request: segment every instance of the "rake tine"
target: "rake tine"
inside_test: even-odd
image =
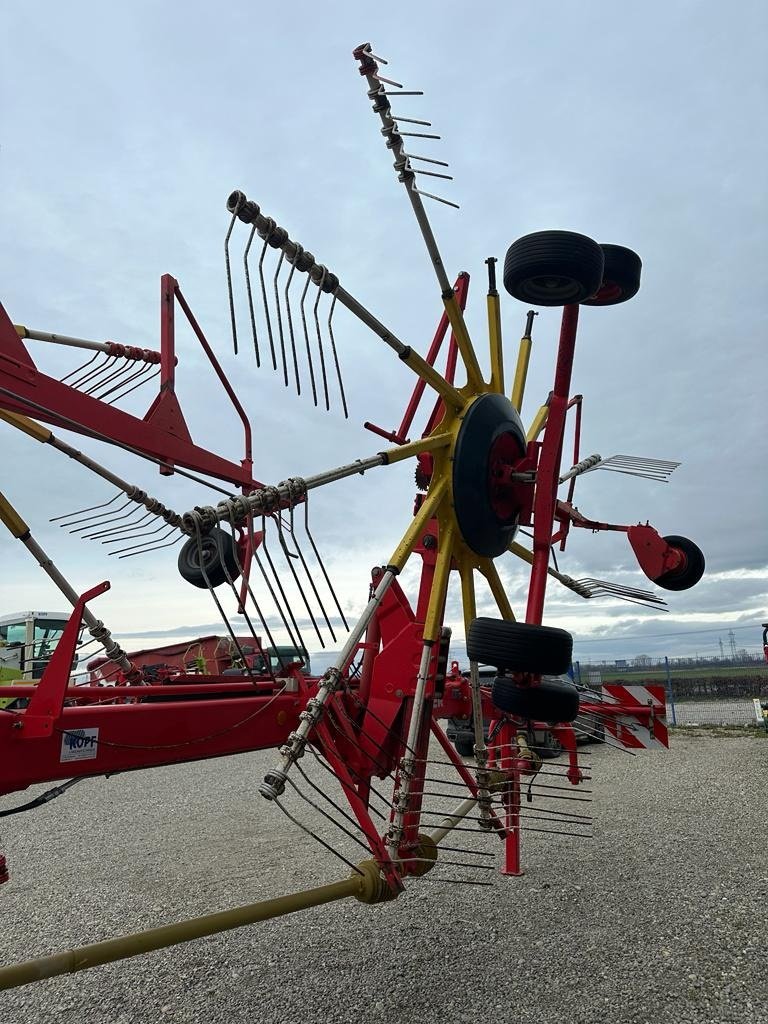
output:
[[[107,396],[116,391],[120,391],[127,385],[138,378],[143,376],[145,378],[150,375],[158,369],[153,363],[146,363],[127,377],[95,397],[100,401],[106,400]],[[119,396],[115,396],[109,404],[117,400]]]
[[[107,353],[97,353],[97,355],[104,357],[104,361],[99,365],[95,366],[81,377],[73,380],[69,382],[69,386],[78,389],[84,384],[100,374],[106,368],[111,365],[116,357]],[[93,360],[90,360],[75,371],[63,378],[61,382],[66,382],[69,377],[90,365]]]
[[[420,196],[430,198],[456,209],[460,209],[459,204],[425,191],[417,189],[414,184],[411,187],[411,191]]]
[[[301,558],[298,552],[298,547],[296,554],[292,554],[289,550],[284,536],[283,529],[282,519],[279,513],[276,513],[275,519],[278,531],[279,542],[286,557],[287,562],[300,596],[319,641],[323,649],[325,645],[314,615],[300,582],[292,560],[294,557]]]
[[[118,365],[117,371],[113,368],[121,362],[118,356],[110,355],[105,363],[97,369],[95,367],[87,380],[75,381],[71,382],[70,386],[89,394],[98,388],[124,369],[124,365]],[[87,383],[91,386],[87,389],[83,386]]]
[[[451,166],[448,162],[403,152],[403,156],[410,160],[416,160],[440,166],[447,167]]]
[[[327,323],[331,344],[333,357],[338,381],[345,419],[349,418],[348,410],[342,378],[338,355],[332,325],[332,319],[336,304],[337,298],[336,293],[334,292]]]
[[[90,359],[80,365],[60,379],[60,383],[66,383],[69,379],[71,377],[81,372],[89,366],[104,353],[97,351]]]
[[[282,362],[284,381],[285,386],[288,387],[288,372],[286,355],[285,340],[282,321],[282,316],[278,286],[278,279],[285,257],[284,251],[281,251],[273,281],[274,294],[276,307],[278,328],[280,337],[280,343]]]
[[[296,539],[294,527],[294,509],[292,505],[290,512],[290,531],[296,551],[296,556],[301,563],[328,629],[334,642],[337,638],[332,624],[327,613],[307,563],[300,546]]]
[[[112,504],[124,493],[118,490],[113,497],[104,503],[50,518],[49,522],[53,523],[63,519],[67,519],[71,516],[79,516],[86,512],[90,512],[99,509],[104,508]],[[63,528],[81,520],[73,520],[72,522],[60,524]]]
[[[308,273],[306,283],[303,290],[300,301],[300,310],[307,354],[314,406],[317,407],[318,404],[317,391],[309,335],[308,331],[304,304],[309,287],[311,283],[311,278]]]
[[[307,495],[304,502],[305,516],[304,524],[305,532],[309,540],[316,559],[343,623],[345,629],[349,631],[349,626],[327,571],[324,565],[315,541],[309,528],[309,521],[308,517],[309,507],[309,496]]]
[[[238,347],[237,330],[234,301],[229,249],[229,242],[241,203],[239,200],[232,214],[232,218],[226,235],[224,244],[225,254],[225,264],[232,333],[233,339],[234,353],[238,354]]]
[[[100,400],[102,396],[97,396],[94,393],[109,384],[117,378],[117,387],[121,387],[128,380],[120,380],[127,375],[130,375],[133,368],[130,362],[124,360],[115,370],[102,380],[91,385],[84,393],[88,395],[93,395]]]
[[[264,238],[264,243],[261,254],[258,267],[264,308],[273,366],[273,370],[277,370],[277,361],[268,302],[263,267],[265,257],[269,243],[269,231]],[[271,220],[272,226],[276,223]]]
[[[295,256],[291,263],[291,267],[284,292],[285,302],[286,306],[289,332],[295,376],[297,395],[301,396],[301,386],[292,316],[290,304],[289,291],[291,283],[303,250],[302,246],[297,246],[297,251]]]
[[[110,528],[106,530],[101,530],[101,526],[107,525],[107,523],[99,524],[99,529],[94,533],[82,535],[82,539],[95,539],[112,534],[119,528]],[[134,505],[133,509],[124,515],[112,517],[112,522],[128,519],[135,514],[141,512],[141,508]],[[144,515],[134,522],[125,524],[130,529],[135,528],[148,516]]]
[[[161,369],[159,366],[155,368],[150,365],[150,373],[137,381],[134,385],[121,393],[110,400],[108,404],[112,405],[116,402],[121,400],[144,384],[155,377],[160,375]]]
[[[326,277],[327,271],[323,267],[321,279],[318,285],[317,296],[313,308],[313,312],[316,328],[316,332],[320,356],[321,367],[326,409],[326,411],[330,411],[330,406],[326,367],[322,341],[320,324],[318,314],[318,307],[322,294],[322,290]]]
[[[391,116],[395,124],[401,122],[420,125],[428,127],[432,127],[432,123],[426,120],[397,116],[392,112]]]
[[[136,550],[132,548],[120,549],[120,551],[112,551],[108,553],[110,556],[117,555],[121,559],[138,555],[176,545],[185,535],[179,532],[179,535],[172,540],[164,543],[156,543],[147,547],[141,546]],[[163,538],[158,539],[162,540],[170,534],[165,534]]]
[[[249,310],[257,368],[261,365],[259,348],[257,335],[255,314],[252,291],[248,259],[251,246],[256,233],[256,227],[254,223],[244,251],[244,268]]]
[[[296,640],[269,578],[259,557],[252,517],[249,517],[247,523],[254,562],[261,573],[270,595],[274,603],[276,612],[292,644],[298,647]],[[264,618],[262,617],[265,627],[265,631],[270,639],[271,646],[277,646],[271,639],[271,634]],[[256,607],[260,608],[249,585],[249,591]],[[264,535],[263,530],[261,536],[262,542]],[[282,668],[283,661],[279,659]]]
[[[267,545],[266,516],[262,515],[262,547],[266,558],[290,620],[294,628],[296,639],[291,636],[292,643],[306,650],[307,648],[302,636],[281,582],[280,577],[276,570]],[[289,635],[291,633],[290,628],[288,628]],[[290,566],[290,559],[288,560]]]
[[[135,521],[113,529],[110,529],[89,535],[84,535],[83,539],[99,539],[102,537],[107,537],[113,534],[121,534],[136,528],[148,519],[153,516],[153,512],[146,512]],[[101,541],[102,544],[110,542],[108,541]],[[162,525],[166,525],[164,522]]]
[[[126,539],[133,539],[140,536],[152,536],[166,528],[167,524],[163,522],[153,530],[143,530],[139,533],[134,535],[130,534],[110,540],[103,541],[102,544],[107,545],[113,543],[121,543]]]
[[[93,516],[79,521],[80,522],[86,523],[90,520],[90,525],[80,526],[68,531],[72,534],[79,533],[86,529],[90,529],[94,527],[100,527],[108,523],[113,520],[113,514],[109,513],[106,517],[102,515]],[[113,512],[119,512],[133,504],[130,499],[119,506]],[[72,524],[62,524],[63,528],[67,528]],[[97,520],[100,522],[93,522]]]

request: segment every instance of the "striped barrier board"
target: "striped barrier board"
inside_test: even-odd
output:
[[[603,709],[605,729],[625,747],[632,749],[664,749],[669,747],[669,741],[666,714],[665,688],[663,684],[631,685],[612,684],[603,684],[603,695],[609,699],[609,705],[615,705],[617,711],[608,713],[604,703]],[[633,713],[633,708],[643,709],[643,714]]]

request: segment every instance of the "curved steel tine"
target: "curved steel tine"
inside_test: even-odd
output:
[[[337,296],[334,291],[327,323],[332,348],[332,352],[337,376],[345,419],[349,418],[348,410],[342,378],[338,355],[332,325],[332,318],[336,306]]]
[[[141,376],[146,376],[151,373],[156,369],[156,365],[151,363],[143,363],[139,368],[123,380],[113,385],[105,391],[95,397],[102,402],[107,396],[115,391],[119,391],[124,387]],[[104,384],[108,383],[105,380]]]
[[[121,400],[144,384],[148,382],[155,377],[160,375],[161,371],[160,365],[151,374],[137,381],[134,385],[113,398],[108,404],[112,405],[116,402]]]
[[[306,561],[299,545],[297,543],[296,548],[298,556],[306,575],[313,593],[330,634],[335,643],[337,639],[335,631],[326,610]]]
[[[121,534],[136,528],[155,515],[151,512],[146,512],[135,521],[113,529],[111,528],[88,536],[87,539],[95,539],[103,537],[107,537],[113,534]],[[109,541],[103,541],[100,543],[109,543]]]
[[[275,517],[277,526],[279,542],[286,557],[287,563],[293,577],[296,587],[303,602],[308,615],[320,643],[324,649],[325,645],[314,615],[300,582],[291,558],[301,557],[290,553],[288,549],[283,533],[283,527],[279,511]]]
[[[139,518],[120,527],[111,528],[104,530],[99,529],[96,533],[88,534],[83,534],[83,539],[100,539],[101,537],[108,536],[126,529],[133,529],[137,527],[149,517],[145,512],[143,515],[139,515]],[[141,505],[137,508],[134,508],[131,513],[126,514],[126,516],[116,517],[116,519],[124,519],[142,511]]]
[[[322,288],[326,278],[327,270],[323,267],[321,279],[318,288],[313,310],[315,325],[320,357],[323,385],[325,400],[326,410],[330,411],[329,395],[326,369],[325,362],[318,311],[319,302],[322,295]]]
[[[78,388],[83,384],[91,379],[109,365],[116,357],[108,353],[98,352],[95,357],[84,364],[79,369],[81,370],[88,366],[97,358],[102,357],[103,361],[101,365],[95,366],[81,377],[71,381],[67,385],[73,388]],[[61,380],[65,383],[68,378],[78,371],[74,371]]]
[[[66,383],[69,379],[82,371],[88,367],[104,353],[96,351],[93,356],[60,379],[60,383]]]
[[[255,313],[252,292],[248,258],[251,246],[256,233],[256,226],[254,223],[244,251],[244,267],[249,310],[257,367],[261,366],[259,348],[257,335]]]
[[[121,364],[113,372],[103,379],[91,385],[84,393],[96,397],[94,393],[112,381],[116,379],[120,382],[118,386],[125,382],[120,379],[132,374],[133,368],[131,361],[123,359]]]
[[[124,492],[118,490],[113,497],[106,502],[93,506],[54,517],[50,518],[48,522],[56,522],[63,519],[67,519],[71,516],[76,515],[78,516],[84,513],[107,507],[112,504],[122,496]],[[62,523],[62,527],[69,525],[73,523],[66,524]],[[77,522],[77,519],[72,522]]]
[[[295,507],[289,487],[289,499],[291,502],[289,515],[290,527],[290,531],[296,551],[296,555],[301,563],[328,629],[334,642],[336,641],[336,634],[328,615],[300,546],[296,538],[294,514]]]
[[[309,287],[311,283],[311,277],[307,273],[307,279],[300,300],[300,310],[305,341],[314,405],[318,406],[317,391],[314,370],[304,304]]]
[[[288,373],[286,357],[285,340],[282,322],[282,317],[278,286],[278,279],[285,257],[285,253],[281,250],[276,269],[273,281],[274,294],[276,307],[278,328],[279,332],[284,381],[286,388],[288,385]]]
[[[230,313],[231,324],[233,339],[234,353],[238,354],[238,342],[231,269],[229,249],[229,242],[242,200],[239,199],[232,215],[231,221],[224,241],[226,275]]]
[[[85,390],[85,385],[96,386],[103,381],[104,375],[111,376],[110,372],[115,364],[120,361],[119,357],[112,355],[107,355],[104,363],[97,367],[95,366],[84,378],[69,382],[69,386],[81,390]]]
[[[295,376],[297,395],[301,396],[301,387],[295,340],[289,294],[289,290],[296,268],[296,264],[303,252],[303,248],[297,244],[296,249],[296,253],[292,262],[284,292],[289,332]]]
[[[130,534],[109,540],[102,541],[102,544],[107,545],[113,543],[121,543],[126,539],[134,539],[134,537],[145,536],[152,536],[160,532],[169,525],[163,521],[153,530],[143,530],[134,535]],[[123,527],[121,530],[131,529],[131,527]]]
[[[258,555],[258,546],[253,526],[253,517],[249,516],[247,522],[253,559],[263,578],[275,606],[276,611],[293,645],[298,646],[297,640],[294,636],[267,574]],[[285,667],[282,658],[278,657],[281,668]],[[264,533],[262,529],[261,534],[261,543],[263,544]],[[268,628],[265,624],[268,636],[271,636]],[[277,645],[272,643],[273,647]]]
[[[129,548],[112,551],[108,553],[110,556],[117,555],[120,559],[142,554],[168,547],[176,544],[186,535],[180,534],[171,541],[164,543],[156,543],[146,547],[142,545],[137,549]]]
[[[315,556],[316,560],[325,580],[326,584],[333,599],[340,616],[345,629],[349,631],[349,626],[331,581],[320,556],[318,548],[309,528],[309,521],[308,517],[309,509],[308,494],[304,502],[304,528]]]
[[[238,569],[245,584],[248,595],[253,603],[270,647],[277,651],[277,645],[250,583],[250,579],[246,576],[244,567],[240,558],[238,546],[236,544],[233,549]],[[252,556],[254,551],[254,537],[252,523],[252,516],[248,516],[247,525],[248,534],[251,546]],[[229,517],[233,535],[237,528],[233,510],[229,509]],[[274,681],[275,675],[271,665],[267,660],[266,671]],[[285,667],[280,655],[276,654],[281,668]]]
[[[129,499],[124,505],[118,507],[115,511],[120,511],[130,505],[129,511],[120,516],[112,515],[100,523],[94,523],[89,526],[83,527],[79,527],[75,530],[69,531],[73,533],[81,532],[84,529],[92,529],[95,527],[100,528],[110,522],[116,522],[124,520],[133,515],[137,511],[137,507],[135,503]],[[89,539],[91,535],[83,534],[83,539]]]
[[[112,517],[112,512],[105,517],[102,513],[79,521],[85,523],[90,522],[91,525],[79,526],[69,531],[72,535],[86,529],[90,529],[97,525],[101,526],[111,521]],[[113,511],[119,512],[131,505],[135,505],[130,499],[120,505]],[[66,528],[72,525],[70,524],[61,524]],[[121,491],[119,496],[124,496]],[[97,524],[94,520],[101,521]]]
[[[277,370],[277,361],[268,302],[267,298],[266,285],[263,270],[263,265],[269,242],[269,234],[265,238],[258,266],[261,289],[269,340],[272,359],[273,369]]]
[[[305,644],[281,582],[268,549],[266,527],[266,516],[262,515],[262,547],[284,605],[294,629],[296,639],[292,638],[293,644],[307,650],[306,644]],[[286,622],[287,631],[291,634],[291,631]]]

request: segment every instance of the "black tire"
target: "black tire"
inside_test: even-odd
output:
[[[682,552],[686,559],[680,568],[663,574],[653,581],[659,586],[670,591],[681,591],[689,589],[699,582],[705,570],[705,557],[696,544],[687,538],[680,536],[670,535],[663,538],[666,543]]]
[[[589,237],[569,231],[543,231],[524,236],[513,243],[506,253],[503,279],[506,290],[517,299],[532,305],[557,306],[582,302],[597,292],[603,279],[604,256],[601,246]]]
[[[474,742],[465,738],[457,737],[454,742],[455,749],[461,757],[474,757]]]
[[[455,515],[462,538],[472,551],[484,557],[497,557],[507,550],[517,531],[520,511],[517,500],[498,502],[492,485],[491,471],[501,452],[506,452],[501,461],[515,463],[525,455],[527,447],[525,432],[518,414],[511,402],[503,395],[493,393],[480,396],[468,408],[457,436],[453,459],[452,484]]]
[[[185,543],[180,551],[178,559],[178,570],[183,579],[198,588],[217,587],[229,579],[235,580],[241,575],[234,536],[216,526],[198,541],[197,537],[190,537]]]
[[[579,706],[579,693],[572,683],[559,679],[544,679],[536,686],[521,686],[508,677],[497,677],[494,681],[491,693],[491,701],[499,710],[526,720],[548,722],[572,722],[578,714]]]
[[[500,670],[551,675],[557,676],[567,671],[571,664],[573,639],[570,633],[558,628],[480,617],[471,622],[467,637],[467,652],[470,660],[494,666]]]
[[[558,739],[547,729],[544,738],[544,743],[531,745],[530,749],[544,760],[549,760],[558,757],[562,752],[564,748]]]
[[[633,251],[625,247],[614,245],[601,245],[604,256],[604,266],[602,282],[596,294],[584,300],[583,304],[593,306],[606,306],[622,303],[633,297],[639,291],[642,265],[640,257]]]

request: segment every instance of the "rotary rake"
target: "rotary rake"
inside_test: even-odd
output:
[[[365,423],[388,447],[347,464],[267,486],[253,476],[252,430],[244,409],[173,276],[162,276],[160,351],[66,337],[14,326],[3,309],[0,318],[0,418],[38,442],[52,446],[113,489],[104,501],[54,519],[71,534],[104,544],[118,560],[181,545],[177,565],[184,581],[211,594],[227,634],[178,664],[126,652],[89,608],[109,583],[80,592],[66,579],[8,499],[0,495],[0,517],[73,606],[72,616],[40,682],[0,687],[0,795],[66,779],[34,800],[1,810],[2,817],[34,808],[88,777],[271,748],[275,762],[254,789],[349,869],[351,877],[332,885],[2,969],[0,987],[9,987],[351,895],[368,904],[394,899],[426,872],[447,882],[484,885],[500,840],[505,874],[521,874],[520,845],[523,831],[578,837],[590,835],[588,771],[580,762],[576,734],[600,734],[623,750],[667,745],[663,687],[579,688],[566,679],[573,642],[567,631],[541,623],[549,578],[585,599],[607,596],[657,607],[665,602],[653,591],[564,574],[558,569],[553,549],[564,550],[571,528],[624,531],[645,575],[663,589],[680,591],[697,583],[705,565],[700,550],[683,536],[660,536],[649,524],[616,525],[585,516],[573,503],[576,479],[599,469],[665,481],[677,463],[626,456],[581,456],[582,397],[569,394],[580,307],[623,303],[639,290],[640,261],[632,251],[564,231],[539,232],[516,241],[506,255],[503,280],[508,293],[525,304],[563,307],[553,388],[526,431],[520,417],[532,344],[535,310],[528,312],[508,393],[495,258],[487,259],[488,374],[484,374],[464,318],[470,276],[449,280],[428,218],[425,200],[457,205],[420,187],[422,176],[447,181],[446,162],[410,153],[410,139],[433,139],[428,121],[395,114],[391,98],[416,95],[380,73],[384,62],[366,43],[353,53],[433,265],[444,310],[426,357],[401,339],[340,284],[339,278],[239,189],[229,195],[225,263],[234,352],[252,356],[319,407],[349,415],[334,317],[342,306],[414,372],[416,385],[397,429]],[[372,568],[363,614],[348,622],[309,524],[314,493],[341,480],[407,461],[414,463],[417,492],[413,516],[387,562]],[[176,393],[175,313],[181,309],[243,426],[243,455],[237,462],[194,442]],[[218,492],[218,500],[180,513],[60,438],[45,424],[103,441]],[[33,341],[86,353],[85,361],[58,379],[40,369],[31,354]],[[512,556],[530,569],[524,620],[516,621],[499,565]],[[466,675],[451,657],[446,602],[456,580],[470,664]],[[473,720],[474,764],[460,759],[439,723],[448,717]],[[316,642],[342,644],[332,666],[321,677],[306,673],[299,654]],[[533,739],[542,723],[560,740],[566,760],[543,765]],[[119,403],[159,375],[159,391],[144,416],[133,415]],[[80,686],[70,677],[73,659],[96,644],[104,651]],[[419,589],[412,600],[399,579],[409,560],[419,561]],[[413,424],[428,387],[434,395],[423,432],[413,440]],[[488,589],[497,615],[478,615],[477,584]],[[572,465],[563,471],[563,451],[570,412],[574,419]],[[242,260],[232,256],[244,226]],[[490,687],[480,664],[496,670]],[[447,337],[443,372],[436,368]],[[517,538],[531,528],[529,548]]]

